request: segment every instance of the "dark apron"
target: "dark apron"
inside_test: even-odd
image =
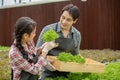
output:
[[[38,78],[38,75],[34,75],[30,73],[23,70],[22,71],[20,75],[20,80],[38,80],[39,76]],[[36,62],[37,64],[38,58],[37,56],[33,54],[33,61],[34,65]],[[29,63],[29,60],[28,61]],[[31,63],[31,62],[30,61],[30,63]]]
[[[60,38],[56,39],[55,42],[60,44],[59,45],[58,47],[53,49],[49,51],[48,55],[54,56],[58,56],[60,52],[69,52],[74,55],[76,55],[77,54],[75,50],[76,46],[75,47],[75,42],[73,38],[73,33],[71,38],[64,38],[64,36],[60,36]],[[57,31],[58,25],[58,24],[57,22],[55,29],[55,31]]]
[[[21,75],[20,80],[38,80],[38,76],[36,75],[34,75],[23,70],[22,70],[21,74],[20,77]]]
[[[53,49],[48,52],[48,55],[54,56],[58,56],[60,52],[69,52],[73,55],[77,54],[76,51],[74,51],[76,47],[75,44],[75,42],[73,38],[73,34],[72,36],[72,39],[68,38],[61,37],[55,40],[55,42],[59,43],[59,46]],[[48,77],[53,78],[54,78],[58,76],[62,76],[67,77],[67,74],[70,72],[64,72],[54,71],[50,71],[45,68],[43,69],[45,69],[43,73],[41,75],[40,80],[45,80],[45,78],[50,78]],[[56,28],[55,31],[57,31],[57,28],[58,24],[56,24]]]
[[[57,43],[59,43],[59,46],[49,51],[48,55],[54,56],[58,56],[60,52],[69,52],[73,55],[78,54],[74,52],[75,48],[76,48],[75,45],[75,41],[73,39],[65,38],[59,38],[54,41]]]

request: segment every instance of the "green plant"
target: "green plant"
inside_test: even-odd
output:
[[[0,46],[0,49],[1,51],[6,50],[6,51],[10,50],[10,47],[6,46]]]
[[[58,58],[60,61],[69,62],[74,62],[81,63],[85,63],[85,58],[79,55],[73,55],[70,53],[65,52],[61,52],[58,57]]]
[[[43,34],[42,38],[44,42],[47,42],[52,41],[60,37],[59,36],[54,30],[53,30],[51,29],[47,31]]]
[[[10,80],[11,76],[10,73],[11,75],[11,67],[9,63],[8,52],[10,49],[10,47],[6,46],[0,46],[0,80]]]
[[[90,58],[97,61],[102,62],[106,62],[117,61],[117,59],[120,59],[120,50],[116,50],[116,51],[109,49],[105,49],[101,50],[80,50],[80,55],[81,55],[86,58]]]
[[[11,76],[11,66],[9,62],[8,53],[8,51],[1,51],[0,54],[0,80],[10,80]]]

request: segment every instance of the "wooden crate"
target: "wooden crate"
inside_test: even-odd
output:
[[[48,56],[47,59],[50,60],[54,60],[54,62],[52,63],[58,71],[67,72],[84,72],[97,73],[103,73],[105,70],[105,64],[103,64],[97,61],[87,58],[86,57],[86,62],[82,64],[83,63],[70,62],[66,62],[60,61],[56,58],[58,57],[52,56]]]

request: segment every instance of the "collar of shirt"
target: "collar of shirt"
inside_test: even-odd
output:
[[[60,27],[60,22],[58,22],[57,25],[57,32],[62,32],[61,25]],[[72,25],[70,32],[71,34],[74,33],[74,30]]]
[[[34,42],[32,42],[28,44],[28,50],[29,54],[37,53],[36,52]]]

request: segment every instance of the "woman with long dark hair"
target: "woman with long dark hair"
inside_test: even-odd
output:
[[[43,65],[44,66],[48,66],[47,67],[54,70],[54,66],[53,66],[49,63],[48,65],[48,61],[46,60],[46,56],[47,52],[43,50],[48,50],[48,51],[52,49],[53,48],[58,46],[59,45],[54,42],[50,42],[46,44],[43,44],[42,47],[38,48],[39,49],[35,48],[33,40],[36,34],[36,25],[37,25],[35,21],[28,17],[22,17],[20,18],[16,21],[14,33],[15,39],[13,43],[9,52],[10,64],[11,62],[12,68],[12,80],[38,80],[38,78],[42,70]]]

